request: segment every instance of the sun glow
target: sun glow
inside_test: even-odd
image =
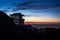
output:
[[[60,22],[60,19],[53,18],[49,18],[41,17],[25,17],[25,22]]]

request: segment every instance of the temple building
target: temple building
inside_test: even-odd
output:
[[[24,20],[26,19],[23,19],[23,16],[25,16],[20,13],[14,13],[10,15],[16,25],[23,26],[24,24]]]

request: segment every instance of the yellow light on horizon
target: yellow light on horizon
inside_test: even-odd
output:
[[[60,22],[60,19],[52,18],[50,18],[46,17],[48,18],[40,17],[25,17],[25,22]]]

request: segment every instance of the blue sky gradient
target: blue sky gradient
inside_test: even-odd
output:
[[[33,19],[32,17],[34,17],[34,21],[35,19],[39,19],[39,23],[41,18],[42,18],[42,20],[46,18],[46,21],[48,20],[48,18],[50,18],[52,20],[54,19],[54,20],[57,20],[57,22],[60,22],[59,20],[60,20],[60,0],[0,0],[0,10],[4,11],[4,12],[7,12],[8,15],[14,12],[21,12],[22,14],[27,15],[25,17],[25,19],[29,21],[29,18],[31,18],[30,20]],[[49,17],[47,18],[47,17]],[[28,18],[27,18],[28,17]],[[40,18],[40,19],[39,18]],[[38,21],[38,20],[37,20]],[[50,20],[49,20],[50,21]]]

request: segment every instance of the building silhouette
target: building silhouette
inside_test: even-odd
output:
[[[14,13],[10,15],[16,25],[19,25],[20,27],[24,25],[24,20],[26,19],[23,19],[23,16],[25,16],[20,13]]]

